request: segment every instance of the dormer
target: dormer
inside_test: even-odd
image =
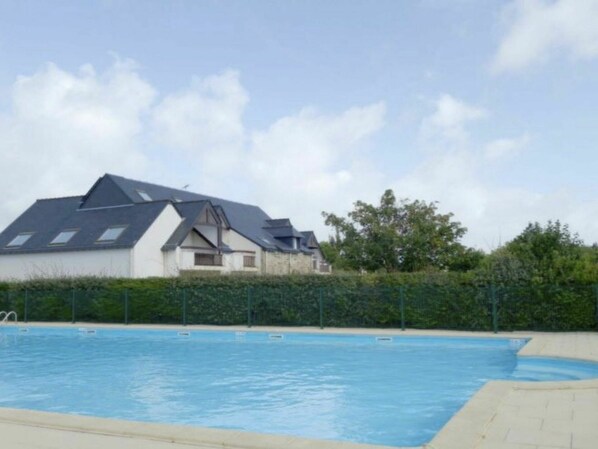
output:
[[[282,219],[272,219],[266,220],[266,224],[263,228],[277,240],[283,243],[291,249],[296,250],[300,250],[300,242],[303,237],[304,236],[294,228],[288,218],[284,218]]]
[[[302,242],[304,246],[311,250],[315,249],[319,249],[319,244],[317,240],[313,231],[304,231],[300,233],[303,235],[303,242]]]
[[[209,243],[214,247],[217,248],[221,247],[222,243],[222,222],[217,212],[208,201],[205,206],[197,217],[193,225],[193,229]]]
[[[122,206],[131,205],[134,203],[129,196],[125,194],[109,175],[105,175],[98,179],[92,187],[82,199],[80,209],[89,209]]]

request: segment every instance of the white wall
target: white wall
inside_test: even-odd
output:
[[[153,276],[162,277],[166,275],[165,262],[165,254],[161,249],[181,222],[182,218],[172,205],[168,204],[154,222],[136,244],[133,250],[132,257],[132,268],[131,277],[140,278]]]
[[[176,249],[164,252],[163,254],[164,260],[164,276],[169,277],[174,277],[179,275],[179,270],[180,248],[177,247]]]
[[[230,255],[231,260],[230,265],[232,271],[261,271],[261,258],[262,249],[257,245],[232,229],[225,233],[226,240],[223,235],[223,240],[235,253]],[[243,267],[243,255],[254,255],[256,258],[256,268],[254,269]]]
[[[187,236],[181,245],[181,246],[198,247],[208,249],[214,248],[208,243],[200,236],[192,230]]]
[[[233,271],[259,272],[261,263],[261,248],[232,229],[227,231],[223,231],[223,242],[236,252],[223,254],[223,266],[195,266],[195,249],[180,248],[176,251],[170,251],[164,256],[167,258],[169,266],[175,266],[180,270],[219,271],[225,273],[229,273]],[[256,256],[256,268],[247,268],[243,267],[243,255],[252,255]],[[201,238],[192,232],[190,236],[187,237],[183,245],[188,245],[199,246]],[[174,270],[170,270],[169,275],[175,275]],[[202,246],[209,246],[203,242]]]
[[[83,276],[129,277],[131,273],[131,249],[100,249],[102,250],[79,251],[4,255],[0,256],[0,280],[23,280],[33,278],[49,278]]]

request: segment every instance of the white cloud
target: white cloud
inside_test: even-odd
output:
[[[7,201],[0,202],[0,221],[3,226],[37,198],[84,193],[91,181],[104,172],[114,168],[132,175],[141,174],[148,160],[136,142],[143,129],[143,116],[148,110],[156,95],[155,90],[137,75],[135,65],[130,61],[116,60],[108,70],[98,75],[89,65],[81,67],[78,73],[69,73],[49,63],[33,75],[19,77],[10,90],[12,110],[0,116],[0,153],[2,160],[0,167],[0,190]]]
[[[203,79],[195,78],[189,88],[181,92],[167,96],[154,108],[152,133],[156,142],[167,148],[167,154],[179,159],[183,156],[187,163],[195,170],[193,188],[223,195],[230,194],[222,183],[223,178],[230,178],[243,167],[244,159],[245,131],[243,123],[243,114],[249,99],[249,95],[241,84],[238,72],[227,71],[219,75],[210,76]]]
[[[576,199],[574,192],[557,188],[546,193],[542,193],[521,187],[504,187],[495,185],[486,179],[485,172],[498,170],[498,160],[510,157],[515,158],[530,141],[527,133],[517,138],[500,138],[481,145],[484,151],[477,151],[477,146],[472,143],[474,138],[463,124],[459,129],[458,137],[452,146],[440,145],[433,141],[436,151],[423,152],[424,158],[420,164],[408,174],[395,181],[393,187],[397,196],[438,202],[441,212],[453,212],[456,219],[469,228],[463,242],[490,251],[519,234],[530,221],[544,222],[558,219],[570,225],[572,231],[578,231],[588,244],[598,240],[598,201],[583,202]],[[437,101],[435,110],[422,123],[429,123],[441,114],[443,101]],[[450,138],[450,134],[440,134],[441,139]],[[422,126],[421,132],[426,134],[428,127]],[[508,179],[508,171],[503,175]]]
[[[237,199],[260,205],[273,217],[290,217],[298,228],[314,228],[322,239],[328,234],[319,212],[323,210],[344,214],[356,199],[375,203],[389,183],[385,177],[391,170],[373,165],[378,158],[369,140],[385,126],[386,110],[384,102],[353,108],[332,115],[309,108],[279,119],[263,130],[247,130],[242,119],[249,97],[236,72],[229,71],[193,81],[188,89],[159,98],[154,88],[140,76],[133,62],[118,60],[102,73],[87,64],[73,74],[49,63],[33,75],[19,77],[10,89],[10,109],[0,116],[0,189],[5,200],[0,204],[0,227],[5,226],[37,198],[84,193],[99,175],[110,172],[175,186],[191,183],[191,190]],[[465,242],[490,249],[518,234],[529,220],[561,219],[588,241],[598,241],[598,201],[575,201],[575,193],[562,190],[541,193],[522,188],[496,187],[483,174],[502,165],[497,162],[516,158],[529,142],[528,134],[479,143],[468,127],[489,114],[485,109],[446,94],[439,97],[429,115],[420,122],[420,144],[435,150],[421,152],[422,161],[415,169],[391,183],[398,197],[440,201],[441,211],[452,211],[470,230]],[[178,171],[167,163],[176,160]]]
[[[428,142],[431,140],[440,138],[445,141],[453,141],[459,144],[463,144],[467,138],[467,134],[464,128],[467,123],[487,117],[488,113],[482,108],[472,106],[447,94],[442,94],[435,103],[435,112],[431,115],[423,120],[420,129],[420,133],[423,139]]]
[[[378,172],[371,167],[372,156],[363,152],[368,138],[384,125],[385,107],[382,103],[352,108],[338,114],[325,115],[308,108],[297,114],[281,118],[263,131],[247,132],[243,122],[243,114],[249,99],[237,72],[232,71],[193,80],[189,87],[177,93],[167,93],[159,100],[155,89],[139,76],[137,66],[131,61],[116,60],[112,66],[99,74],[91,65],[84,65],[74,74],[49,63],[32,75],[19,77],[11,88],[10,107],[0,118],[0,189],[7,200],[0,204],[0,227],[4,227],[37,198],[79,194],[83,194],[98,177],[106,172],[177,186],[191,183],[191,190],[245,201],[258,204],[274,216],[289,216],[297,226],[315,227],[326,236],[320,212],[340,206],[348,209],[355,199],[373,199],[382,191]]]
[[[507,25],[506,33],[501,42],[492,63],[492,69],[497,72],[519,71],[536,64],[540,64],[559,54],[565,54],[575,59],[592,59],[598,57],[598,0],[559,0],[555,1],[537,0],[517,0],[508,5],[504,12],[504,20]]]
[[[525,134],[517,138],[502,138],[494,140],[486,144],[484,150],[484,155],[486,159],[491,161],[515,157],[520,154],[523,149],[528,145],[530,138],[528,134]]]
[[[297,114],[279,119],[266,130],[253,133],[249,159],[249,168],[255,190],[256,201],[271,214],[278,217],[291,217],[297,227],[315,227],[320,234],[327,235],[320,215],[320,211],[337,211],[348,210],[356,199],[372,199],[381,192],[380,175],[371,165],[374,156],[363,152],[364,141],[384,125],[386,107],[382,102],[368,106],[352,108],[338,115],[323,115],[312,109],[304,109]]]

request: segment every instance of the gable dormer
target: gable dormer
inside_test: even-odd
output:
[[[104,175],[96,181],[96,182],[83,198],[80,209],[89,209],[105,207],[111,207],[134,204],[129,196],[125,194],[123,190],[119,187],[109,175]]]
[[[289,218],[282,219],[270,219],[266,220],[266,225],[262,228],[280,242],[284,243],[289,249],[296,250],[300,250],[300,240],[304,237],[292,225]],[[280,249],[287,249],[283,247]]]
[[[317,240],[313,231],[304,231],[300,233],[304,236],[303,239],[303,245],[309,249],[317,249],[319,248],[319,244]]]
[[[211,204],[210,202],[206,202],[205,206],[201,211],[193,224],[193,229],[212,245],[217,248],[221,247],[222,241],[222,223],[217,212]]]

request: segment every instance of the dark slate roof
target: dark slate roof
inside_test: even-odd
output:
[[[303,239],[303,235],[299,233],[296,229],[291,226],[281,226],[279,227],[266,227],[265,230],[269,233],[276,238],[288,238],[293,237]]]
[[[281,219],[272,219],[266,220],[266,227],[287,227],[292,226],[290,220],[291,219],[285,218]]]
[[[302,234],[295,230],[288,218],[273,220],[259,207],[121,177],[107,174],[97,180],[85,196],[39,200],[0,234],[0,254],[65,251],[107,248],[127,248],[133,246],[157,217],[167,204],[172,204],[184,220],[164,244],[163,249],[172,249],[182,242],[191,230],[198,215],[208,202],[215,208],[220,218],[226,220],[231,228],[265,250],[275,251],[298,252],[292,245],[292,238],[303,238]],[[96,240],[107,227],[127,223],[127,228],[116,242],[109,244],[97,244]],[[66,245],[48,246],[58,233],[68,229],[81,229]],[[6,248],[7,244],[17,235],[26,232],[35,233],[23,246],[16,248]],[[152,201],[145,201],[138,192],[143,191],[151,197]],[[300,244],[299,251],[309,253],[310,249]]]
[[[183,219],[183,220],[162,248],[162,250],[172,250],[179,246],[190,233],[198,216],[210,201],[205,200],[201,200],[199,201],[193,201],[182,203],[173,203],[176,209]]]
[[[264,227],[268,226],[268,221],[274,221],[262,209],[257,206],[240,203],[178,189],[171,188],[145,182],[133,180],[114,175],[108,174],[103,177],[108,178],[120,187],[131,200],[136,203],[144,202],[136,191],[143,190],[154,200],[168,200],[173,201],[177,198],[183,202],[203,200],[209,200],[213,206],[222,208],[231,227],[237,232],[264,249],[274,251],[278,250],[294,252],[293,248],[285,243],[278,240]],[[174,203],[179,205],[183,203]]]
[[[54,252],[99,249],[129,248],[134,246],[167,205],[167,201],[150,202],[142,204],[132,204],[109,208],[95,209],[79,209],[84,197],[67,197],[62,198],[38,200],[0,234],[0,254],[13,254],[37,252]],[[107,228],[116,225],[128,226],[114,243],[96,243],[98,239]],[[62,230],[79,230],[65,245],[48,245]],[[21,247],[5,247],[18,234],[24,232],[35,232]]]
[[[303,237],[302,240],[302,245],[307,247],[308,248],[319,248],[319,244],[317,240],[313,231],[302,231],[301,233]]]

